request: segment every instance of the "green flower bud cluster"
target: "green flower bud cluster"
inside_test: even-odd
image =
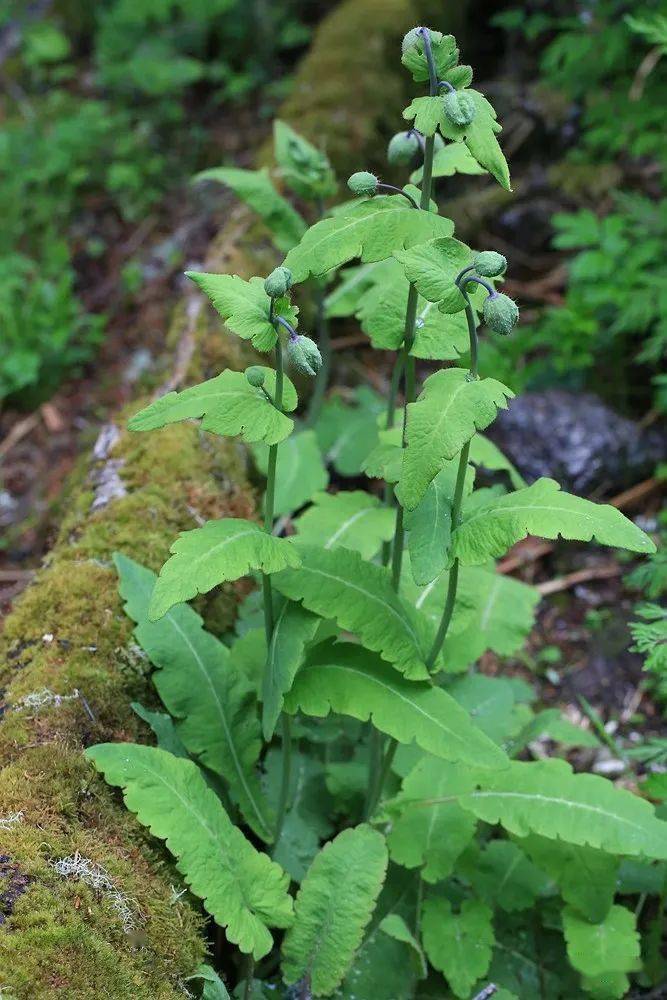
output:
[[[306,336],[296,335],[289,338],[287,345],[287,358],[292,367],[298,372],[312,377],[316,376],[322,365],[322,358],[319,350],[315,342]]]
[[[260,366],[256,365],[248,367],[245,371],[245,376],[248,382],[251,386],[259,388],[264,384],[266,375],[266,370]]]
[[[283,297],[292,285],[292,275],[290,270],[280,265],[265,279],[264,288],[268,296],[273,299]]]
[[[376,194],[378,186],[378,178],[373,174],[367,171],[360,171],[352,174],[348,180],[348,187],[355,195],[372,197]]]
[[[474,119],[476,112],[476,107],[474,101],[470,95],[464,91],[449,90],[445,95],[443,100],[444,112],[448,120],[453,124],[462,127],[469,125]]]
[[[418,138],[414,131],[403,131],[394,135],[388,144],[387,155],[388,162],[392,165],[403,166],[407,166],[412,163],[419,151],[420,147],[420,143]]]
[[[486,324],[495,332],[506,337],[511,333],[519,318],[519,311],[515,302],[508,296],[502,293],[494,292],[487,297],[483,306],[483,317]]]
[[[507,260],[503,255],[495,251],[483,251],[476,254],[473,260],[473,265],[475,270],[478,275],[491,278],[500,276],[506,269],[507,265]]]

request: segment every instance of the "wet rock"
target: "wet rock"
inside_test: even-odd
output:
[[[583,495],[610,495],[626,488],[650,475],[658,462],[664,460],[667,454],[667,441],[664,431],[658,428],[643,429],[636,423],[617,414],[593,394],[572,392],[560,389],[551,389],[541,392],[529,392],[513,400],[508,410],[501,413],[488,434],[514,463],[529,483],[542,476],[554,477],[566,490]]]

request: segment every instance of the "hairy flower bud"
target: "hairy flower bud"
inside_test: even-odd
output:
[[[505,271],[507,264],[506,258],[501,254],[495,251],[483,251],[475,255],[473,262],[476,273],[483,277],[496,277],[500,275]]]
[[[287,344],[287,358],[294,369],[303,374],[311,376],[315,376],[322,366],[322,358],[316,343],[311,339],[305,336],[298,335],[294,337],[290,337]]]
[[[414,132],[404,131],[394,135],[388,144],[387,155],[388,162],[393,165],[402,165],[407,166],[413,161],[419,150],[420,146],[419,140]]]
[[[378,178],[373,174],[367,171],[360,171],[352,174],[348,180],[348,187],[355,195],[364,196],[372,196],[376,194],[378,185]]]
[[[448,120],[454,124],[463,127],[471,123],[475,116],[476,112],[476,107],[473,100],[469,94],[452,90],[446,93],[443,100],[445,114]]]
[[[265,369],[257,365],[249,366],[245,371],[245,376],[250,385],[260,388],[264,384],[266,373]]]
[[[292,275],[290,270],[280,265],[267,277],[264,283],[264,288],[268,296],[275,299],[285,295],[291,286],[292,280]]]
[[[509,335],[519,319],[519,311],[515,302],[509,297],[502,293],[492,293],[486,299],[483,306],[483,317],[486,324],[495,332],[504,336]]]
[[[416,46],[420,43],[423,43],[422,27],[416,27],[409,30],[404,36],[402,40],[402,54],[405,54],[410,49]]]

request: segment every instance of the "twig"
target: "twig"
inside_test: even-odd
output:
[[[15,423],[6,436],[0,444],[0,458],[4,457],[25,436],[38,424],[40,417],[39,413],[35,412],[29,416]]]
[[[603,565],[590,567],[538,584],[536,588],[543,596],[564,591],[579,584],[590,580],[609,579],[621,575],[623,569],[616,562]]]

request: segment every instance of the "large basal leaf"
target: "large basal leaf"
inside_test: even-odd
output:
[[[442,312],[456,313],[465,309],[465,299],[455,284],[455,280],[460,271],[469,265],[472,259],[472,252],[464,243],[452,238],[444,238],[427,242],[406,251],[398,251],[394,255],[401,265],[407,280],[414,284],[420,295],[429,302],[440,304]],[[473,292],[476,286],[471,285],[469,291]]]
[[[491,908],[474,898],[463,901],[459,912],[455,914],[448,899],[441,896],[427,898],[423,907],[422,927],[424,948],[431,964],[445,975],[452,990],[457,997],[468,998],[473,985],[487,973],[491,961],[494,938]]]
[[[648,802],[625,790],[617,788],[608,780],[593,774],[574,774],[569,764],[559,758],[533,762],[512,762],[509,768],[476,778],[476,790],[455,797],[462,807],[471,811],[480,819],[491,824],[500,823],[511,833],[521,837],[533,833],[574,844],[598,848],[613,854],[641,855],[657,859],[667,859],[667,823],[657,820],[652,806]]]
[[[215,181],[231,188],[238,197],[257,213],[275,237],[276,246],[285,253],[299,241],[308,226],[297,211],[276,190],[266,169],[254,171],[231,167],[206,169],[195,177],[194,181]]]
[[[391,803],[392,822],[386,839],[392,860],[410,869],[421,866],[421,875],[426,882],[435,883],[449,876],[458,857],[473,839],[477,823],[474,817],[454,801],[444,802],[427,809],[418,801],[431,797],[445,797],[454,792],[465,792],[471,789],[470,780],[462,768],[446,763],[441,759],[429,755],[422,758],[403,781],[401,793]]]
[[[280,449],[277,459],[274,504],[274,514],[279,517],[287,515],[299,509],[319,491],[327,488],[329,477],[313,430],[302,430],[290,436]],[[269,448],[265,445],[256,445],[253,451],[259,469],[265,476],[268,469]]]
[[[587,541],[595,539],[598,543],[642,553],[650,553],[656,550],[654,543],[646,534],[612,506],[593,502],[561,491],[558,483],[550,479],[540,479],[530,486],[504,496],[496,497],[489,503],[467,514],[464,503],[463,522],[453,533],[452,554],[465,565],[475,565],[502,555],[515,543],[529,534],[552,539],[559,537]]]
[[[468,713],[479,728],[495,742],[501,745],[506,749],[511,740],[521,732],[527,714],[530,716],[523,694],[517,685],[522,683],[515,678],[501,677],[492,677],[472,671],[448,684],[447,691]]]
[[[269,445],[276,444],[289,436],[294,426],[293,420],[274,406],[263,389],[250,384],[243,373],[226,370],[214,378],[180,392],[169,392],[133,416],[127,425],[131,431],[148,431],[188,419],[203,417],[201,429],[224,436],[240,436],[249,443],[261,441]],[[298,402],[293,385],[286,379],[284,395],[283,409],[292,411]],[[267,376],[266,389],[271,390],[275,384],[275,373],[270,369],[265,369]]]
[[[569,906],[565,907],[562,915],[564,932],[569,960],[576,970],[588,976],[600,976],[606,973],[621,973],[635,970],[641,967],[640,954],[640,940],[636,925],[636,917],[634,912],[622,906],[613,905],[601,923],[590,923]]]
[[[476,434],[471,441],[469,460],[475,465],[491,471],[506,471],[512,485],[515,489],[520,489],[526,486],[526,482],[512,463],[490,439],[481,434]]]
[[[259,277],[253,277],[248,282],[236,275],[195,272],[190,271],[185,274],[194,281],[211,302],[230,330],[244,340],[250,340],[257,351],[268,352],[274,347],[277,337],[276,329],[269,319],[271,300],[264,289],[264,280]],[[295,327],[297,323],[297,310],[290,305],[287,298],[274,300],[274,315],[282,316]]]
[[[408,546],[413,579],[417,585],[424,586],[435,580],[447,565],[451,536],[451,516],[458,466],[458,460],[448,461],[431,482],[418,506],[406,514],[405,525],[408,531]],[[465,492],[471,492],[474,473],[470,465],[467,470]],[[439,608],[440,615],[443,606]]]
[[[350,643],[328,642],[314,648],[297,674],[291,690],[285,700],[285,709],[292,713],[300,710],[308,715],[325,716],[331,711],[365,721],[370,719],[376,728],[402,743],[416,742],[419,747],[435,756],[451,761],[461,761],[478,767],[503,768],[507,763],[506,754],[475,727],[467,713],[443,690],[430,684],[408,681],[361,647]]]
[[[238,579],[248,574],[249,570],[258,570],[265,574],[276,573],[288,567],[297,568],[302,560],[291,542],[268,534],[256,523],[238,518],[224,518],[204,523],[202,527],[181,533],[170,549],[172,555],[161,569],[150,605],[149,616],[152,621],[159,620],[173,605],[187,601],[201,593],[206,593],[221,583]]]
[[[384,273],[387,266],[392,264],[392,260],[359,265],[352,265],[340,271],[337,283],[334,288],[327,296],[325,300],[325,313],[327,318],[340,318],[354,315],[363,297],[368,289],[375,286],[378,280]]]
[[[377,416],[386,410],[386,402],[377,394],[364,385],[355,391],[355,405],[350,406],[337,397],[328,400],[324,403],[320,417],[315,427],[318,442],[328,462],[332,464],[338,473],[343,476],[355,476],[359,474],[364,460],[378,441]]]
[[[451,236],[454,224],[449,220],[430,212],[414,209],[402,196],[394,195],[365,200],[334,216],[320,221],[310,228],[299,244],[288,253],[284,264],[292,271],[294,282],[301,282],[311,275],[320,277],[357,257],[364,263],[385,260],[394,252],[437,237]]]
[[[426,678],[428,674],[424,663],[430,632],[416,611],[405,603],[392,587],[389,569],[364,561],[358,553],[344,548],[327,549],[299,543],[298,550],[302,560],[298,570],[287,570],[273,577],[273,585],[289,599],[302,602],[307,609],[327,619],[334,619],[341,628],[356,634],[366,648],[377,652],[410,679]]]
[[[458,455],[464,445],[478,430],[482,430],[494,420],[499,408],[505,408],[513,393],[495,378],[471,379],[469,372],[458,367],[439,371],[427,378],[417,401],[407,406],[406,448],[404,452],[399,494],[402,505],[412,511],[421,501],[429,484],[448,461]]]
[[[264,738],[268,743],[273,734],[283,705],[283,697],[290,689],[297,671],[303,660],[306,645],[313,640],[321,620],[299,604],[285,600],[275,619],[263,680],[262,695],[262,727]]]
[[[342,547],[356,551],[366,560],[372,559],[380,549],[383,542],[389,541],[393,537],[395,522],[395,511],[383,505],[378,498],[362,490],[350,491],[341,491],[335,494],[319,493],[314,496],[312,505],[295,520],[294,525],[301,541],[327,549]]]
[[[292,900],[288,892],[289,877],[266,855],[258,852],[230,820],[216,795],[206,784],[196,764],[155,748],[124,743],[108,744],[88,748],[86,755],[111,784],[122,788],[126,805],[155,836],[165,841],[169,850],[177,859],[177,866],[193,893],[202,899],[207,910],[225,931],[230,942],[258,959],[270,952],[273,942],[267,926],[288,927],[292,921]]]
[[[362,465],[362,471],[370,478],[384,479],[388,483],[397,483],[400,477],[403,456],[402,439],[402,420],[399,420],[392,428],[377,430],[377,442],[374,448],[369,452]]]
[[[363,932],[371,917],[385,877],[388,858],[383,836],[365,824],[344,831],[322,849],[313,862],[296,897],[294,922],[283,942],[283,975],[289,985],[307,977],[314,997],[328,996],[339,986],[362,940]]]
[[[156,669],[153,680],[163,703],[177,723],[177,734],[187,750],[211,771],[228,782],[231,795],[255,833],[268,842],[273,836],[273,819],[260,787],[256,766],[261,749],[261,742],[256,697],[250,684],[236,666],[227,648],[212,635],[204,630],[202,618],[188,605],[176,605],[158,622],[149,621],[149,605],[157,576],[124,555],[116,554],[114,560],[120,576],[120,592],[126,613],[137,623],[134,635]]]
[[[596,923],[604,919],[612,905],[617,887],[619,860],[615,856],[593,848],[573,845],[558,840],[548,839],[534,834],[519,841],[522,847],[535,863],[557,883],[563,899],[582,914],[587,920]]]
[[[528,909],[551,888],[550,880],[526,855],[518,845],[508,840],[498,839],[490,841],[479,853],[471,853],[470,861],[462,865],[461,872],[464,878],[470,882],[475,895],[484,901],[509,913]]]

